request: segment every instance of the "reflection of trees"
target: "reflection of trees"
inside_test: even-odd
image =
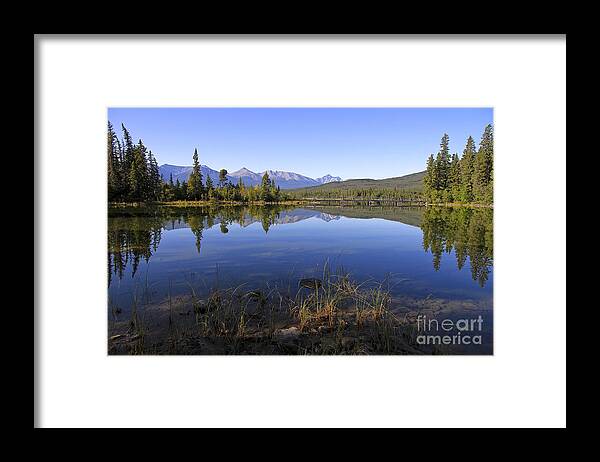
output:
[[[199,214],[194,214],[183,217],[184,221],[188,224],[191,230],[195,237],[195,242],[196,248],[198,253],[200,253],[202,234],[204,229],[204,223],[206,216]]]
[[[488,279],[489,273],[493,263],[493,211],[489,209],[455,208],[427,208],[423,215],[422,228],[423,234],[423,246],[426,251],[432,251],[434,269],[439,270],[443,253],[449,253],[454,249],[458,269],[462,269],[468,257],[470,262],[472,277],[483,287]]]
[[[249,217],[252,222],[259,221],[266,233],[276,221],[281,211],[291,208],[279,205],[269,206],[243,206],[219,207],[215,206],[186,208],[168,206],[136,214],[109,216],[108,225],[108,281],[109,287],[114,274],[121,279],[127,267],[131,266],[132,278],[136,274],[141,258],[148,262],[158,247],[163,229],[176,229],[183,224],[190,228],[195,237],[197,251],[200,252],[203,230],[212,228],[217,222],[221,232],[225,234],[229,232],[228,225],[235,223],[246,225]]]
[[[135,276],[140,260],[144,259],[147,263],[151,256],[157,249],[160,242],[163,221],[159,218],[144,216],[136,216],[132,217],[110,217],[108,223],[108,284],[110,285],[113,273],[121,279],[127,266],[131,265],[132,276]]]
[[[248,210],[250,214],[253,218],[258,219],[261,223],[263,230],[267,233],[272,225],[276,223],[276,220],[279,218],[280,212],[285,208],[277,206],[268,206],[264,207],[250,206]]]

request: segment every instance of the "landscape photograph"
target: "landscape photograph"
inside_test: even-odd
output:
[[[492,108],[110,108],[107,112],[107,351],[109,355],[493,355],[494,122]]]

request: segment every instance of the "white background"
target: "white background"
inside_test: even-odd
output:
[[[522,39],[375,38],[363,39],[222,39],[208,38],[110,39],[37,37],[37,86],[38,249],[39,278],[37,282],[38,426],[321,426],[400,427],[565,426],[566,420],[566,38]],[[107,357],[106,242],[106,135],[107,107],[181,106],[362,106],[415,107],[490,106],[495,108],[495,186],[494,285],[495,355],[484,357]]]

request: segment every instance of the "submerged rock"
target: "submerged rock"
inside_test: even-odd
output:
[[[273,334],[273,338],[279,341],[293,341],[297,340],[300,334],[300,330],[296,327],[291,327],[289,328],[276,330]]]

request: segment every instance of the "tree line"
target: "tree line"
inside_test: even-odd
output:
[[[180,182],[178,178],[174,183],[172,174],[167,182],[160,174],[158,164],[151,150],[146,149],[141,139],[135,145],[128,129],[121,123],[122,138],[118,137],[109,120],[107,153],[108,165],[108,202],[146,202],[191,200],[195,201],[278,202],[287,198],[265,171],[260,185],[245,186],[241,178],[237,184],[232,184],[227,176],[228,172],[224,169],[220,170],[218,183],[214,184],[210,176],[203,180],[197,149],[194,150],[192,171],[187,181]]]
[[[160,199],[162,188],[162,183],[157,162],[151,151],[146,148],[141,139],[135,144],[128,130],[122,124],[122,138],[119,140],[109,120],[108,125],[108,141],[107,151],[108,169],[108,198],[110,202],[117,201],[156,201]]]
[[[456,152],[450,156],[449,149],[449,136],[445,133],[441,140],[440,149],[435,158],[432,153],[427,160],[426,172],[423,181],[423,196],[428,202],[437,203],[455,202],[493,204],[493,127],[489,123],[485,128],[477,150],[473,139],[470,135],[460,158]]]
[[[295,198],[304,199],[342,199],[362,201],[374,201],[381,200],[414,202],[418,202],[422,199],[422,195],[420,191],[411,189],[393,188],[359,187],[354,188],[340,187],[341,188],[296,190],[290,192]]]

